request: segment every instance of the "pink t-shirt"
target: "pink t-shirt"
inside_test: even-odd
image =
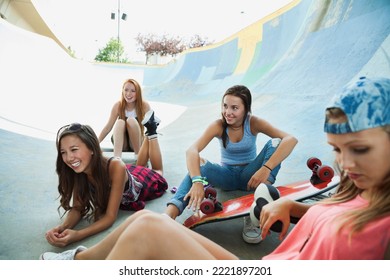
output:
[[[270,254],[262,258],[265,260],[309,259],[322,260],[334,260],[341,259],[348,260],[361,259],[365,260],[374,259],[383,259],[390,240],[390,215],[374,221],[366,225],[362,231],[355,233],[350,240],[348,227],[337,233],[338,223],[333,219],[346,211],[358,208],[364,207],[369,203],[360,196],[358,196],[353,200],[335,205],[327,205],[319,204],[312,207],[307,212],[292,230],[281,244]]]

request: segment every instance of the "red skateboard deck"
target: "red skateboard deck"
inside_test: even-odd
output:
[[[199,214],[195,214],[186,219],[183,224],[189,228],[194,228],[203,224],[233,219],[249,215],[250,208],[254,200],[253,193],[244,196],[222,202],[223,210],[218,212],[214,212],[210,214],[205,214],[199,210]],[[339,185],[340,177],[335,175],[330,182],[323,182],[313,185],[310,180],[301,181],[282,186],[276,186],[280,194],[280,197],[286,197],[298,201],[303,201],[318,196],[335,188]]]

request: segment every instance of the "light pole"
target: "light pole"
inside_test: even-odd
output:
[[[126,21],[127,17],[127,14],[125,13],[124,12],[121,16],[120,7],[120,0],[118,0],[117,22],[117,41],[118,45],[117,54],[117,61],[119,64],[120,54],[119,52],[120,48],[120,21],[121,19],[125,21]],[[111,19],[114,20],[116,16],[114,12],[112,12],[111,15]]]

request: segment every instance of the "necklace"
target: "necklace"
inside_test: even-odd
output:
[[[242,126],[236,127],[231,126],[228,128],[230,128],[235,131],[241,130],[242,128]]]

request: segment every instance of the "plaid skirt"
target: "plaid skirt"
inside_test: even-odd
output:
[[[129,176],[128,186],[122,196],[122,200],[121,202],[120,209],[125,210],[130,210],[137,211],[143,209],[145,206],[145,201],[151,200],[159,197],[163,195],[168,188],[168,184],[166,180],[158,173],[146,167],[127,164],[127,168]]]

